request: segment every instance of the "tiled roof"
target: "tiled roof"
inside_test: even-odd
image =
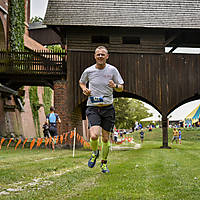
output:
[[[24,34],[24,46],[31,50],[41,50],[48,51],[50,50],[46,48],[42,45],[28,36],[29,35]]]
[[[51,25],[72,25],[95,26],[104,26],[127,27],[140,27],[163,28],[189,28],[200,29],[200,0],[49,0],[44,22],[44,24]]]

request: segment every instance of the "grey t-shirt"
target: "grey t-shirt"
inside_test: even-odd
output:
[[[100,69],[96,68],[96,64],[95,64],[90,67],[87,68],[83,73],[80,79],[80,82],[86,84],[88,81],[89,83],[89,88],[91,91],[91,95],[92,96],[88,97],[87,106],[94,106],[98,104],[112,104],[113,102],[113,88],[111,88],[108,86],[109,80],[113,80],[115,84],[124,84],[124,82],[118,70],[113,66],[107,63],[104,69]]]

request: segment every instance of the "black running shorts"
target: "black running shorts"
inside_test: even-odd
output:
[[[50,126],[49,130],[51,137],[57,136],[58,135],[57,130],[58,129],[54,126]]]
[[[113,129],[115,121],[115,111],[113,105],[109,105],[109,106],[100,107],[94,106],[88,106],[86,110],[86,114],[88,118],[90,126],[100,126],[105,130],[109,132],[111,132]]]

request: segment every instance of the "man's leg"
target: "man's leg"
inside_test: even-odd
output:
[[[50,126],[49,131],[52,139],[53,140],[49,142],[51,142],[52,150],[55,150],[55,146],[56,142],[55,137],[54,139],[56,132],[55,131],[55,127],[54,126]]]
[[[108,173],[109,171],[107,167],[107,159],[109,151],[110,145],[109,141],[109,137],[111,130],[113,130],[115,119],[115,111],[113,105],[103,108],[101,114],[103,118],[102,121],[101,125],[102,129],[102,155],[101,168],[103,173]]]
[[[109,171],[107,167],[107,156],[108,158],[110,144],[109,143],[109,132],[103,129],[102,130],[102,153],[101,168],[103,173],[108,173]]]
[[[90,136],[91,146],[93,151],[96,151],[98,147],[98,139],[100,132],[100,126],[92,126],[90,129]]]
[[[174,135],[171,142],[172,145],[175,139]]]
[[[93,151],[91,157],[88,162],[88,166],[91,168],[93,168],[94,167],[96,163],[96,159],[97,159],[99,155],[98,144],[98,138],[100,131],[100,126],[92,126],[90,129],[90,136],[91,134],[90,142],[92,150]]]

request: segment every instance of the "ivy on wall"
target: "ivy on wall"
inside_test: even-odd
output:
[[[34,122],[34,124],[36,128],[36,132],[38,137],[40,137],[40,123],[38,111],[39,110],[41,105],[39,104],[39,100],[37,90],[37,86],[31,86],[29,89],[29,98],[32,111]]]
[[[49,113],[51,105],[52,105],[52,89],[48,87],[44,87],[43,100],[45,115],[47,115]]]
[[[25,24],[24,26],[25,18],[25,4],[24,0],[9,0],[9,27],[10,25],[9,33],[9,37],[10,49],[13,50],[23,50],[24,48],[24,42]]]
[[[29,96],[31,108],[33,116],[34,122],[34,124],[36,128],[36,132],[38,137],[41,137],[40,132],[40,125],[39,114],[38,112],[41,106],[44,106],[45,114],[47,115],[49,113],[50,107],[52,104],[52,89],[48,87],[44,87],[43,100],[43,105],[39,103],[38,92],[38,87],[36,86],[31,86],[29,89]]]

